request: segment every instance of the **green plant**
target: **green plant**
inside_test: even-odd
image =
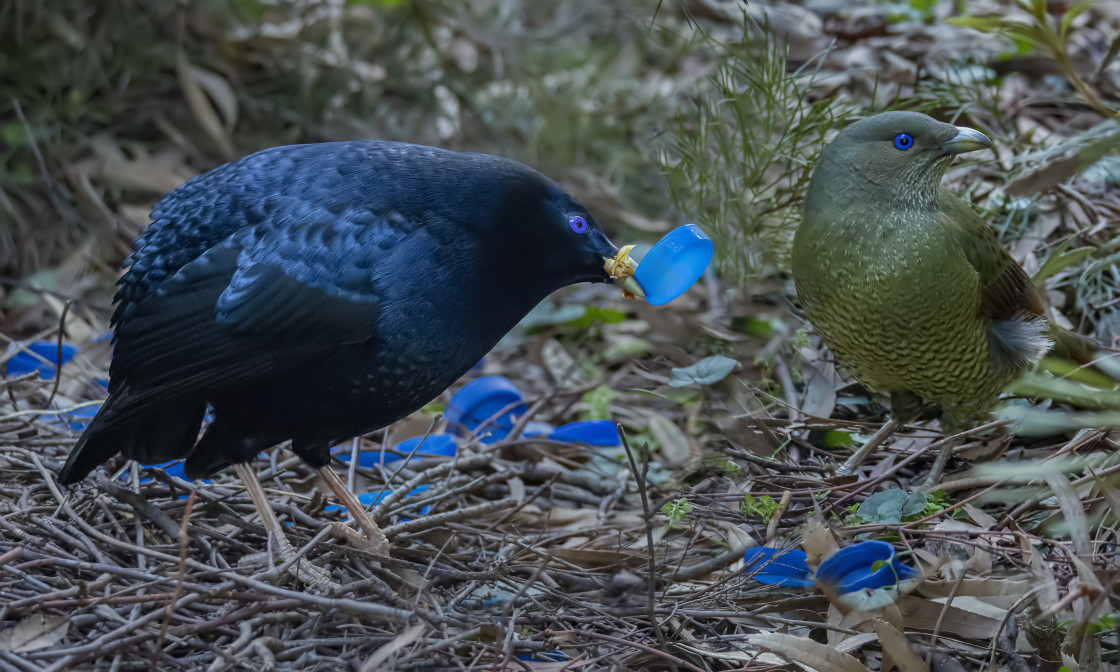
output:
[[[744,517],[756,516],[761,518],[763,522],[768,523],[778,510],[780,508],[780,504],[772,499],[769,495],[763,495],[756,498],[752,494],[746,493],[740,507],[740,511]]]
[[[919,515],[923,518],[937,514],[952,505],[952,500],[948,492],[940,489],[928,494],[922,511]]]
[[[1069,36],[1074,19],[1092,6],[1092,2],[1082,2],[1072,5],[1058,17],[1049,14],[1047,0],[1015,0],[1015,5],[1027,14],[1027,20],[1003,15],[969,15],[950,18],[948,24],[1000,35],[1012,42],[1020,54],[1037,48],[1055,60],[1067,80],[1088,105],[1107,117],[1115,116],[1117,111],[1105,104],[1094,90],[1081,76],[1073,64],[1069,51]]]
[[[669,526],[675,528],[681,526],[684,521],[693,510],[693,506],[687,499],[682,497],[674,501],[666,502],[660,509],[661,513],[667,516],[669,520]]]
[[[582,415],[581,419],[588,420],[610,419],[609,405],[613,401],[615,394],[611,388],[605,385],[601,385],[583,394],[581,400],[587,404],[588,408]]]
[[[808,95],[821,62],[818,58],[791,72],[784,44],[776,40],[767,27],[747,18],[739,41],[723,41],[702,32],[700,42],[717,57],[717,66],[702,90],[679,108],[658,158],[668,180],[671,198],[679,210],[695,218],[715,239],[722,267],[736,272],[742,281],[756,278],[775,266],[783,268],[811,167],[828,131],[853,113],[850,105],[830,98],[815,99]]]

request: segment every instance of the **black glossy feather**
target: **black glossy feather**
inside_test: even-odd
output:
[[[262,449],[290,439],[299,454],[317,466],[326,463],[329,444],[382,427],[419,408],[457,379],[549,292],[578,281],[607,281],[601,262],[616,249],[596,227],[581,236],[566,225],[573,212],[591,220],[582,206],[551,182],[526,166],[501,158],[388,142],[347,142],[273,148],[216,169],[171,192],[153,209],[153,222],[138,241],[121,280],[113,319],[115,348],[107,400],[77,444],[60,477],[64,483],[75,482],[117,452],[146,462],[188,456],[187,472],[196,476],[251,457]],[[217,415],[201,442],[194,444],[206,403]]]

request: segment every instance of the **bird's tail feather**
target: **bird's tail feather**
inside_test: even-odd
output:
[[[1006,320],[991,320],[988,331],[991,350],[997,364],[1013,371],[1020,371],[1023,367],[1037,363],[1053,347],[1053,342],[1048,333],[1048,321],[1039,317],[1023,317]]]
[[[71,452],[59,476],[59,481],[66,485],[80,481],[94,469],[118,453],[146,464],[162,462],[183,457],[196,442],[206,406],[205,399],[178,399],[151,407],[142,414],[122,422],[114,422],[112,396],[86,429]]]
[[[1051,323],[1048,334],[1055,344],[1048,355],[1069,360],[1081,365],[1093,364],[1099,357],[1099,352],[1103,349],[1090,339],[1086,337]]]

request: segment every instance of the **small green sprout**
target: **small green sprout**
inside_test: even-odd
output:
[[[661,507],[660,511],[669,518],[669,526],[672,528],[680,527],[689,514],[693,511],[693,506],[687,499],[682,497],[674,501],[667,502]]]

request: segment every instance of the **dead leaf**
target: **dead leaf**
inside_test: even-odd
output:
[[[867,668],[851,655],[839,651],[829,646],[808,638],[776,633],[761,633],[748,636],[748,641],[751,645],[767,649],[780,654],[794,662],[822,672],[870,672]]]
[[[231,133],[237,117],[237,109],[236,98],[229,84],[219,75],[189,63],[184,54],[180,51],[177,62],[177,72],[184,95],[196,119],[204,131],[215,143],[228,160],[234,158],[234,151],[231,139]],[[225,118],[224,124],[218,113],[220,111]]]
[[[879,637],[880,644],[882,645],[884,658],[883,669],[891,669],[886,662],[888,654],[901,672],[930,672],[929,668],[919,655],[915,652],[911,644],[904,634],[884,620],[880,620],[875,623],[874,628]]]
[[[654,438],[660,443],[663,464],[672,467],[679,466],[688,461],[691,455],[691,447],[687,435],[670,419],[662,415],[652,415],[649,419],[649,429]]]
[[[966,502],[963,507],[973,521],[984,530],[989,530],[997,524],[997,519],[971,504]]]
[[[49,647],[61,641],[67,635],[70,624],[70,618],[63,616],[50,616],[39,614],[35,614],[25,618],[13,627],[0,632],[0,650],[9,651],[18,653],[33,651]]]
[[[604,567],[619,565],[643,566],[646,561],[644,556],[640,554],[618,550],[605,550],[562,548],[553,548],[550,553],[554,558],[568,562],[583,568]]]
[[[542,345],[541,352],[542,361],[546,369],[554,381],[561,386],[577,387],[590,382],[576,361],[556,339],[549,339]]]
[[[908,628],[931,631],[936,627],[942,611],[946,611],[940,627],[943,632],[949,632],[968,639],[989,640],[998,633],[1001,619],[979,614],[954,606],[950,606],[913,596],[904,596],[897,603]],[[974,598],[955,598],[954,605],[961,604],[965,600]]]
[[[808,415],[820,418],[829,418],[835,408],[836,398],[835,372],[834,365],[828,362],[821,361],[813,364],[807,362],[803,364],[806,391],[801,404],[801,411]]]
[[[807,564],[813,569],[839,549],[838,543],[830,528],[821,522],[819,518],[815,517],[808,521],[803,529],[801,546],[807,555]]]

